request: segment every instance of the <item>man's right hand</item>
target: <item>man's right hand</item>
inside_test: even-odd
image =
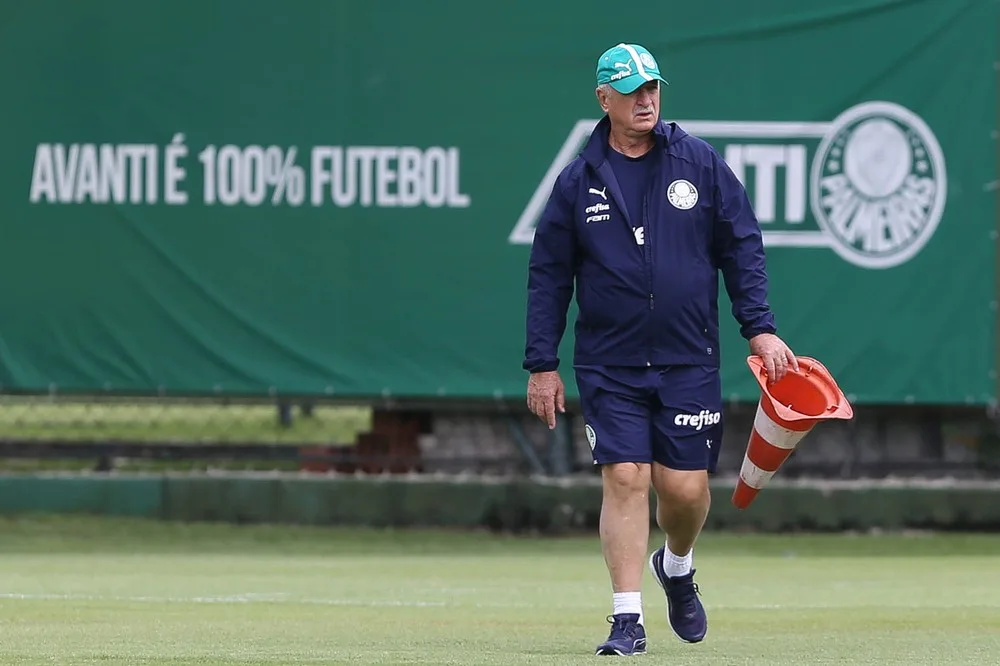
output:
[[[558,371],[542,372],[532,373],[529,378],[528,384],[527,403],[529,410],[537,416],[548,425],[549,429],[554,429],[556,425],[556,412],[565,413],[565,388]]]

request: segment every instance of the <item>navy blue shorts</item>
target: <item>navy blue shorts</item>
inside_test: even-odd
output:
[[[674,470],[705,470],[715,473],[721,447],[723,430],[721,381],[719,368],[704,366],[636,367],[576,366],[575,371],[587,436],[596,465],[622,462],[649,463],[654,461]]]

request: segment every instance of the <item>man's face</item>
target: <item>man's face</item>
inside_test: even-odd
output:
[[[614,126],[620,127],[631,133],[641,134],[650,131],[655,125],[659,117],[660,106],[659,81],[648,81],[628,95],[624,95],[612,89],[606,92],[599,90],[598,97],[602,107],[608,114]]]

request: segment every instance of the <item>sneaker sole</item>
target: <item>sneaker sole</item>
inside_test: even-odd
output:
[[[634,646],[633,652],[629,653],[623,652],[616,648],[609,646],[603,646],[598,648],[594,656],[632,656],[644,654],[646,653],[646,640],[641,638],[641,646]]]
[[[655,565],[655,559],[656,551],[650,555],[649,562],[649,568],[654,579],[665,595],[666,593],[666,589],[664,583],[662,581]],[[701,638],[694,640],[688,640],[679,635],[670,621],[669,614],[669,601],[668,604],[667,623],[675,637],[683,643],[694,644],[703,641],[707,633],[703,634]]]
[[[637,656],[647,654],[645,649],[636,650],[631,653],[626,653],[612,647],[610,650],[598,650],[595,654],[595,656]]]

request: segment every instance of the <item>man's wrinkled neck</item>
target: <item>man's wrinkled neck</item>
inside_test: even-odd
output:
[[[612,128],[608,141],[610,147],[620,153],[626,156],[635,158],[643,156],[652,149],[655,144],[655,138],[652,131],[646,132],[640,135],[630,134],[623,131]]]

